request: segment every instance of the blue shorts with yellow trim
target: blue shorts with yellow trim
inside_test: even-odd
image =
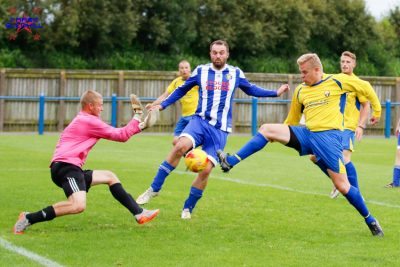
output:
[[[313,151],[311,149],[311,144],[309,140],[310,131],[304,126],[289,126],[295,135],[301,145],[301,147],[300,151],[298,151],[300,156],[308,155],[313,154]]]
[[[223,150],[226,144],[227,140],[228,133],[216,128],[208,123],[208,121],[202,119],[201,117],[194,115],[187,126],[184,129],[180,137],[185,137],[189,138],[192,142],[194,148],[201,145],[203,150],[208,154],[208,157],[215,167],[218,163],[217,149]]]
[[[337,173],[341,173],[345,174],[346,172],[343,161],[342,144],[342,131],[338,130],[332,130],[316,132],[312,132],[305,127],[301,126],[291,126],[292,131],[296,136],[300,144],[301,148],[300,155],[304,155],[313,154],[316,156],[317,160],[321,160],[328,168]]]
[[[348,150],[352,152],[356,151],[354,149],[355,132],[351,130],[345,129],[342,133],[343,137],[342,138],[342,142],[343,150]]]

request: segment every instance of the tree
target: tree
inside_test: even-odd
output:
[[[84,0],[80,1],[74,0],[69,1],[62,1],[59,5],[54,5],[52,11],[55,15],[55,21],[50,25],[52,38],[49,43],[49,48],[52,47],[56,49],[70,50],[79,53],[85,57],[94,57],[109,53],[115,49],[120,50],[129,48],[138,31],[138,23],[139,17],[132,0],[123,0],[119,1],[105,0]]]

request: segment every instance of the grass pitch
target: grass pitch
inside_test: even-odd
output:
[[[294,150],[273,143],[234,168],[229,174],[224,174],[217,167],[213,172],[207,189],[198,204],[190,221],[180,220],[180,213],[194,175],[185,171],[182,161],[175,172],[168,177],[160,196],[154,199],[147,207],[161,209],[160,215],[151,223],[141,226],[137,224],[127,210],[114,200],[106,186],[96,186],[89,191],[87,202],[87,210],[82,214],[57,218],[50,222],[37,224],[29,228],[24,235],[16,236],[10,232],[20,211],[35,211],[65,198],[63,192],[51,182],[48,165],[59,135],[17,135],[5,134],[0,136],[0,205],[0,241],[4,240],[64,266],[296,266],[398,266],[398,248],[400,237],[400,217],[399,190],[382,188],[391,178],[396,144],[395,139],[367,138],[357,145],[352,159],[358,170],[360,187],[372,214],[378,218],[385,232],[385,238],[374,238],[359,215],[342,196],[335,200],[330,199],[331,182],[305,157],[300,158]],[[92,151],[85,166],[89,169],[110,169],[116,173],[127,190],[135,197],[148,188],[159,165],[171,148],[172,136],[137,135],[126,143],[100,141]],[[20,255],[2,245],[0,249],[0,266],[41,266],[33,260]],[[251,137],[231,136],[228,140],[227,151],[235,151]]]

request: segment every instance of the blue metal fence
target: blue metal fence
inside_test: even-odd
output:
[[[385,129],[384,134],[385,132],[385,138],[390,138],[391,130],[391,107],[394,106],[400,106],[400,102],[391,102],[390,99],[387,99],[385,103],[386,112],[385,113]]]
[[[32,96],[0,96],[0,100],[2,99],[12,101],[24,100],[28,101],[30,100],[34,100],[38,101],[39,106],[38,123],[38,132],[40,136],[44,133],[45,117],[45,105],[46,101],[57,101],[61,100],[70,101],[79,101],[81,97],[49,97],[42,94],[38,97]],[[251,119],[251,130],[252,136],[256,134],[258,129],[257,118],[257,109],[258,103],[290,103],[290,100],[281,100],[259,99],[254,97],[249,99],[234,99],[233,101],[237,103],[251,103],[251,108],[252,112]],[[103,97],[104,102],[111,101],[111,125],[115,127],[117,126],[117,105],[118,101],[130,101],[130,97],[118,97],[115,93],[110,97]],[[391,130],[391,110],[392,106],[400,106],[400,102],[392,102],[388,99],[384,104],[386,109],[385,116],[385,121],[384,134],[385,138],[390,138]],[[156,98],[139,98],[143,101],[154,101]]]

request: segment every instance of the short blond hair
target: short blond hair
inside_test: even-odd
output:
[[[349,51],[345,51],[340,55],[342,56],[346,56],[352,58],[355,62],[356,60],[356,55],[353,53]]]
[[[185,63],[189,64],[190,67],[190,64],[188,60],[185,59],[181,60],[178,64],[178,68],[181,63]]]
[[[102,98],[102,95],[99,93],[93,90],[90,89],[86,91],[82,94],[80,101],[81,107],[83,108],[90,103],[94,103],[97,100]]]
[[[320,59],[316,53],[306,53],[308,54],[304,54],[297,59],[297,64],[300,65],[305,63],[308,62],[310,63],[312,67],[319,67],[323,72],[323,67],[321,62]]]

